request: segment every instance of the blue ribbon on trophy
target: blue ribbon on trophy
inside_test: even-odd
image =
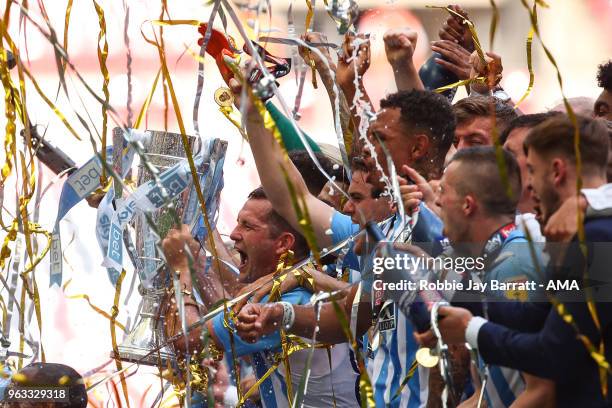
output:
[[[116,206],[120,205],[123,191],[123,186],[120,181],[114,179],[112,184],[108,191],[100,202],[97,209],[96,224],[96,238],[103,255],[107,254],[107,248],[109,237],[110,225]],[[142,142],[151,136],[149,132],[138,132],[130,128],[127,134],[122,128],[115,128],[113,131],[113,146],[117,148],[124,145],[125,141],[132,143]],[[122,160],[121,154],[114,150],[112,157],[113,171],[125,178],[131,169],[134,153],[133,149],[130,145],[129,150],[130,160]],[[120,274],[120,270],[110,267],[106,269],[110,282],[115,286]]]
[[[50,287],[57,283],[58,287],[62,282],[62,273],[63,265],[62,260],[60,222],[73,207],[100,187],[100,179],[102,172],[102,162],[98,154],[90,159],[82,166],[71,174],[66,180],[61,191],[60,200],[56,219],[52,235],[52,239],[50,253]],[[134,153],[132,149],[127,149],[122,156],[124,164],[123,168],[129,169]],[[106,151],[107,163],[112,159],[113,147],[107,147]]]
[[[120,270],[123,264],[123,230],[134,217],[137,211],[154,211],[165,207],[171,199],[175,198],[187,188],[191,179],[190,169],[187,160],[183,160],[159,175],[159,186],[154,179],[137,188],[132,195],[125,199],[113,215],[111,222],[106,255],[103,262],[104,267],[111,267]],[[202,162],[202,157],[196,157],[194,161],[197,168]]]

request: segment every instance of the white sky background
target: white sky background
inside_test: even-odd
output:
[[[612,10],[608,1],[550,0],[550,9],[540,9],[539,18],[543,39],[555,57],[562,73],[567,96],[586,96],[595,98],[599,93],[595,80],[596,66],[612,56],[611,29]],[[67,363],[83,373],[107,361],[111,347],[108,321],[91,310],[84,300],[67,300],[59,289],[48,289],[48,256],[35,271],[41,295],[43,329],[42,338],[48,361]],[[230,142],[225,164],[225,185],[219,223],[220,232],[230,234],[237,213],[248,193],[259,184],[248,146],[236,130],[219,112],[212,96],[222,81],[212,60],[207,56],[204,87],[199,118],[202,137],[220,137]],[[114,291],[101,265],[102,257],[94,236],[96,211],[83,202],[71,211],[61,224],[64,254],[64,281],[72,278],[67,294],[88,294],[94,304],[107,311],[111,309]],[[76,141],[37,94],[30,82],[26,81],[28,111],[33,121],[48,127],[47,139],[67,153],[79,165],[94,155],[87,133],[75,117],[75,111],[88,120],[88,114],[99,132],[101,128],[101,108],[71,72],[67,77],[70,98],[61,92],[56,104],[83,139]],[[518,1],[501,2],[501,19],[494,51],[502,55],[505,77],[502,83],[516,100],[527,86],[525,38],[529,29],[528,15]],[[142,40],[141,29],[150,36],[151,30],[147,21],[159,18],[160,1],[128,0],[130,11],[130,38],[133,61],[132,93],[134,118],[151,88],[159,64],[156,49]],[[195,92],[197,63],[186,48],[197,53],[197,29],[191,26],[166,27],[164,36],[169,67],[187,132],[193,134],[192,109]],[[102,83],[96,52],[98,21],[91,1],[74,1],[68,39],[68,53],[75,66],[99,96]],[[24,61],[27,49],[30,60],[29,68],[47,96],[54,100],[59,82],[52,48],[29,22],[19,36],[19,7],[13,4],[8,32],[18,43]],[[125,107],[127,97],[126,52],[123,41],[123,24],[125,13],[122,1],[99,1],[105,11],[109,47],[110,101],[124,121],[127,115]],[[336,144],[328,98],[323,88],[313,90],[308,73],[302,104],[303,116],[299,123],[316,141]],[[523,106],[527,113],[536,112],[554,105],[561,98],[554,69],[544,56],[538,40],[534,39],[534,62],[536,81],[533,92]],[[439,11],[416,9],[412,13],[395,2],[380,2],[390,9],[383,17],[372,21],[369,27],[379,33],[374,39],[380,43],[382,34],[389,25],[400,26],[430,13],[442,14],[428,20],[440,24],[446,16]],[[394,89],[391,72],[382,53],[374,54],[371,71],[366,74],[365,82],[374,101]],[[198,1],[168,1],[171,18],[207,21],[210,9]],[[40,224],[50,232],[53,227],[62,180],[51,187],[40,203]],[[129,379],[132,406],[139,406],[141,397],[148,385],[153,384],[148,401],[156,394],[159,386],[150,370],[142,369],[137,375]],[[490,12],[487,1],[481,1],[482,7],[469,8],[482,41],[487,49]],[[46,0],[45,4],[52,25],[61,40],[63,33],[66,0]],[[163,130],[163,96],[159,86],[150,108],[147,124],[143,128]],[[5,224],[10,223],[15,213],[15,168],[5,187],[2,217]],[[286,4],[275,7],[273,0],[273,25],[282,31],[271,35],[286,37]],[[129,314],[133,321],[139,296],[136,291],[126,306],[121,298],[119,321],[125,323]],[[316,17],[317,25],[325,30],[332,41],[340,42],[320,4]],[[434,38],[437,27],[428,26],[421,33],[419,46],[421,63],[428,54],[426,43]],[[281,91],[292,107],[295,86],[293,73],[281,82]],[[53,174],[44,168],[38,182],[45,186],[53,179]],[[179,131],[170,105],[168,131]],[[30,2],[33,18],[42,23],[36,2]],[[296,14],[297,32],[303,32],[303,12]],[[38,329],[33,316],[29,329],[33,337],[38,338]],[[130,267],[122,292],[125,297],[132,275]],[[16,326],[12,338],[14,351],[19,346]],[[276,48],[276,55],[287,56],[288,50]],[[107,391],[103,387],[98,396],[103,402]],[[18,81],[16,69],[10,72],[14,83]],[[6,120],[3,114],[0,118],[0,127],[4,129]],[[230,32],[238,39],[238,35],[230,22]],[[109,120],[109,141],[114,124]],[[296,0],[295,5],[303,7],[302,0]],[[238,164],[239,157],[245,160],[243,165]],[[40,238],[39,249],[46,243]],[[18,318],[14,315],[12,323],[16,325]],[[3,150],[0,155],[3,163],[5,159]],[[431,4],[446,4],[433,0]]]

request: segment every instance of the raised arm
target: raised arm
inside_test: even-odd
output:
[[[264,125],[264,120],[255,107],[251,104],[248,109],[246,125],[252,152],[263,188],[274,209],[297,230],[301,231],[303,227],[300,223],[292,201],[292,193],[289,187],[289,183],[298,197],[302,197],[308,211],[319,247],[328,247],[332,242],[332,236],[325,233],[330,227],[334,209],[310,194],[302,177],[296,168],[286,156],[271,132]],[[233,87],[236,92],[237,83],[233,81]]]
[[[408,28],[404,29],[390,29],[384,35],[385,50],[388,61],[392,67],[394,72],[395,80],[398,91],[411,90],[415,89],[420,90],[424,90],[424,86],[419,77],[418,72],[413,62],[413,55],[416,48],[417,40],[418,36],[416,31]]]
[[[338,63],[336,73],[337,80],[349,106],[355,130],[359,128],[361,118],[360,114],[362,109],[369,110],[373,113],[374,109],[363,83],[363,77],[370,64],[370,41],[365,35],[361,34],[357,36],[346,34],[341,53],[338,59]],[[362,97],[355,99],[358,92]]]

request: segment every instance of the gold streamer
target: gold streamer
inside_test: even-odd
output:
[[[0,306],[2,310],[2,327],[5,328],[7,324],[8,318],[8,313],[6,305],[3,298],[1,296],[0,299]],[[1,369],[3,367],[0,367],[0,371]]]
[[[274,362],[263,376],[259,378],[256,382],[244,395],[240,400],[238,406],[241,406],[256,389],[276,370],[284,358],[281,353],[277,353],[273,358]],[[287,357],[295,352],[304,350],[311,347],[310,345],[302,340],[298,336],[289,335],[290,342],[288,344]],[[324,345],[318,344],[313,347],[320,348],[327,347]]]
[[[28,287],[26,276],[32,271],[32,286],[33,284],[32,292],[28,292],[34,304],[37,321],[39,328],[40,336],[41,358],[43,362],[46,360],[45,353],[42,341],[42,324],[41,305],[39,292],[34,271],[35,267],[42,261],[48,252],[51,246],[51,232],[44,230],[39,224],[27,222],[23,224],[28,226],[29,233],[42,234],[46,236],[47,242],[43,250],[26,268],[20,275],[23,281],[24,287]],[[26,247],[28,241],[26,238]]]
[[[238,119],[232,117],[233,109],[230,107],[220,107],[219,110],[236,128],[239,132],[243,138],[243,139],[248,141],[248,136],[245,131],[244,131],[240,122]]]
[[[109,101],[109,92],[108,88],[109,80],[109,74],[106,62],[107,62],[108,52],[108,43],[106,37],[106,23],[103,8],[98,4],[96,0],[92,0],[98,17],[100,30],[98,35],[97,50],[97,54],[100,68],[103,78],[102,90],[104,95],[104,102],[102,105],[102,133],[101,137],[102,141],[101,154],[101,159],[103,163],[106,163],[106,155],[107,129],[108,119],[107,108]],[[102,166],[102,173],[100,177],[100,185],[106,185],[106,170],[105,166]],[[101,49],[100,45],[100,41],[104,41]]]
[[[451,84],[440,87],[434,90],[433,92],[439,93],[452,89],[465,85],[467,86],[468,85],[474,82],[478,82],[483,83],[487,80],[483,77],[475,77],[477,78],[472,78],[461,80]]]
[[[76,132],[66,119],[62,112],[57,108],[55,104],[45,95],[35,79],[28,69],[24,65],[23,70],[27,77],[29,78],[37,92],[41,97],[44,101],[51,109],[61,121],[67,129],[77,140],[81,140],[80,136]]]
[[[404,388],[415,373],[418,367],[418,363],[415,359],[411,365],[408,372],[406,376],[401,383],[399,388],[396,393],[392,399],[393,400],[401,395],[401,393]]]
[[[494,42],[497,26],[499,22],[500,17],[498,8],[496,3],[495,0],[490,0],[490,2],[493,12],[492,20],[491,20],[489,36],[490,45],[490,49],[493,50],[494,46]]]
[[[152,20],[151,23],[158,26],[172,26],[183,25],[198,26],[203,23],[197,20],[166,20],[160,19],[158,20]]]
[[[467,25],[468,29],[470,32],[474,45],[476,51],[483,65],[487,66],[484,53],[474,25],[472,21],[457,12],[449,7],[439,6],[431,6],[427,5],[426,8],[446,10],[447,12],[461,20],[463,24]]]
[[[64,29],[63,40],[63,47],[66,52],[67,52],[68,48],[68,39],[69,25],[71,13],[73,2],[73,0],[68,0],[65,13]],[[65,59],[62,64],[62,69],[65,73],[67,63]]]
[[[161,72],[161,67],[157,73],[150,91],[142,106],[136,121],[134,124],[134,128],[137,129],[139,128],[147,112],[156,89],[157,85]]]
[[[494,149],[500,177],[502,183],[506,191],[506,194],[511,200],[514,195],[519,193],[513,191],[508,177],[507,164],[504,155],[504,150],[499,138],[499,131],[497,127],[497,118],[495,114],[495,103],[493,100],[489,107],[489,115],[492,120],[492,130],[491,132]]]
[[[281,166],[287,187],[288,187],[293,206],[299,221],[304,236],[317,262],[320,263],[320,255],[317,246],[307,206],[304,197],[298,197],[294,187],[285,169]],[[274,138],[281,148],[285,161],[289,160],[280,132],[269,112],[261,101],[253,95],[252,90],[248,88],[249,96],[262,118],[264,123],[264,127],[273,134]],[[288,359],[288,348],[290,347],[285,332],[281,329],[280,333],[283,359],[285,366],[288,378],[291,378],[290,373],[290,367]],[[288,399],[290,406],[293,397],[291,381],[287,381],[287,391]],[[241,78],[241,74],[234,62],[226,64],[232,69],[236,77]],[[278,289],[284,277],[275,281],[271,292],[270,299],[274,293],[275,285]]]
[[[21,218],[21,224],[24,234],[27,253],[31,262],[30,266],[21,274],[24,285],[34,304],[35,311],[41,339],[40,346],[42,363],[46,361],[44,347],[42,341],[42,321],[40,305],[40,299],[34,271],[34,269],[49,249],[50,245],[50,234],[42,229],[36,224],[29,222],[27,207],[35,191],[36,180],[35,178],[34,161],[30,160],[31,167],[29,173],[24,154],[20,152],[20,160],[22,172],[22,194],[18,197],[19,207],[17,217]],[[25,127],[25,141],[26,149],[29,154],[30,158],[33,158],[29,121],[26,105],[26,92],[24,74],[24,68],[22,64],[18,63],[17,66],[19,79],[21,111],[21,120]],[[48,242],[43,254],[39,257],[35,258],[32,243],[32,233],[47,233]],[[33,292],[29,291],[26,274],[32,271]],[[19,54],[13,42],[8,37],[7,40],[18,62]],[[8,36],[5,26],[2,34]],[[17,90],[14,95],[18,95]]]
[[[18,63],[17,65],[20,81],[20,87],[22,91],[23,98],[20,98],[19,93],[10,80],[10,75],[9,78],[9,85],[12,89],[13,104],[25,127],[25,131],[27,135],[26,140],[29,140],[29,126],[30,124],[27,118],[25,101],[21,100],[25,97],[25,84],[23,74],[25,73],[32,82],[37,92],[41,97],[54,112],[72,134],[79,140],[82,140],[80,138],[68,123],[63,115],[59,110],[41,90],[37,82],[26,67],[22,64],[20,62],[19,52],[11,38],[6,30],[4,25],[0,21],[0,28],[2,28],[2,35],[7,42],[14,56]],[[0,54],[5,57],[4,49],[0,46]],[[2,64],[2,68],[6,68],[5,64]],[[14,133],[13,135],[13,145],[14,143]],[[31,145],[29,145],[29,149],[31,150]]]
[[[11,255],[11,251],[9,247],[10,242],[15,241],[17,235],[18,225],[16,217],[12,223],[10,228],[7,233],[4,239],[2,247],[0,251],[0,269],[4,269],[7,258]]]
[[[280,286],[287,276],[287,275],[284,271],[291,268],[291,266],[294,254],[290,249],[289,251],[283,254],[279,259],[276,270],[273,276],[274,276],[273,284],[269,294],[268,302],[274,302],[279,301],[281,295],[280,290]]]
[[[4,48],[2,41],[0,41],[0,76],[5,92],[5,116],[7,121],[5,127],[5,138],[4,142],[5,154],[5,162],[2,167],[0,184],[4,184],[11,173],[13,165],[12,162],[16,148],[15,141],[16,130],[15,117],[15,105],[13,95],[13,91],[14,87],[11,80],[8,68],[7,59],[7,54]],[[4,34],[7,31],[3,21],[0,21],[0,28]],[[8,12],[9,4],[6,11]]]
[[[11,5],[9,1],[7,1],[7,2],[3,18],[3,22],[4,20],[8,26],[10,15],[10,7]]]
[[[165,84],[167,84],[173,106],[175,113],[180,132],[186,139],[186,133],[178,101],[167,66],[165,55],[165,51],[163,45],[163,41],[161,44],[156,39],[153,41],[147,38],[143,33],[144,40],[157,48],[159,57],[160,58],[162,77]],[[188,157],[189,160],[189,154]]]
[[[5,142],[6,160],[2,167],[2,185],[10,175],[13,167],[12,161],[16,156],[16,123],[16,112],[26,127],[26,148],[32,154],[29,122],[25,102],[26,92],[23,72],[24,68],[19,59],[19,53],[9,35],[4,21],[0,21],[1,36],[5,38],[18,64],[19,90],[12,83],[6,62],[7,54],[0,40],[0,56],[1,60],[0,74],[5,91],[5,115],[7,119]],[[20,159],[22,170],[22,185],[23,191],[18,198],[18,211],[17,216],[13,221],[0,251],[0,263],[3,267],[6,259],[10,254],[9,243],[15,240],[20,217],[22,221],[27,251],[32,263],[21,276],[23,284],[20,302],[21,308],[19,318],[20,340],[19,347],[22,355],[25,341],[24,332],[25,318],[24,320],[25,296],[27,291],[34,303],[39,328],[42,332],[42,325],[40,309],[40,300],[35,279],[33,275],[34,293],[30,292],[26,274],[35,268],[42,257],[35,259],[32,248],[31,236],[32,230],[37,227],[29,224],[27,206],[34,192],[35,181],[34,170],[29,173],[22,153]],[[41,356],[43,363],[45,360],[44,348],[41,343]],[[23,357],[19,356],[19,367],[23,366]],[[8,12],[12,3],[8,2],[6,12]]]
[[[165,75],[162,79],[162,83],[164,106],[164,128],[167,132],[168,128],[168,92]],[[163,34],[164,32],[164,27],[160,25],[159,33],[160,31],[160,39],[161,49],[165,51],[165,46]],[[163,20],[165,10],[167,13],[167,7],[163,7],[166,5],[166,0],[162,0],[160,15],[159,19]],[[156,43],[155,45],[159,47]]]
[[[234,112],[233,104],[235,99],[230,89],[229,88],[221,87],[216,90],[214,95],[214,99],[218,106],[220,111],[237,129],[240,133],[244,140],[248,141],[248,136],[242,127],[240,117],[237,119],[231,116]],[[188,50],[191,55],[201,63],[203,63],[203,59],[198,55],[194,53],[189,49]]]
[[[223,312],[227,316],[233,316],[227,308],[230,308],[240,301],[254,294],[272,281],[272,278],[259,286],[248,292],[229,300],[223,299],[222,304],[209,311],[196,322],[187,328],[188,332],[197,327],[199,327],[218,314]],[[89,391],[106,382],[118,375],[137,365],[139,363],[133,363],[130,365],[123,369],[110,374],[101,380],[88,386],[87,391]],[[179,333],[170,338],[161,346],[156,348],[154,351],[158,351],[161,347],[179,339],[186,334],[184,333]],[[348,240],[340,243],[333,249],[333,251],[337,250],[343,245],[347,244]],[[293,271],[289,269],[283,272],[283,274]],[[227,317],[224,317],[224,324],[228,324],[226,322]]]
[[[284,329],[280,329],[281,352],[275,354],[274,358],[275,362],[261,378],[241,397],[239,405],[243,403],[261,384],[267,378],[277,369],[281,362],[283,362],[286,372],[285,378],[290,379],[286,382],[288,403],[292,407],[293,393],[291,379],[291,370],[289,361],[289,357],[293,352],[303,350],[311,347],[308,343],[304,342],[301,338],[287,333]],[[287,272],[291,270],[291,266],[293,255],[293,251],[287,251],[279,260],[276,271],[274,275],[273,285],[270,291],[268,302],[278,302],[281,298],[280,285],[287,276]],[[224,318],[224,325],[228,331],[232,330],[228,320]],[[326,347],[326,345],[316,344],[311,346],[316,348]],[[230,312],[231,319],[234,312]]]
[[[86,294],[82,294],[68,295],[66,292],[67,286],[71,283],[72,279],[68,279],[62,287],[65,296],[69,299],[84,299],[95,312],[102,316],[110,321],[113,320],[112,316],[92,303],[90,297]],[[127,333],[125,326],[119,322],[113,321],[113,323],[123,331]]]
[[[306,288],[313,293],[317,292],[314,279],[311,274],[307,271],[306,266],[294,271],[293,273],[297,281],[299,286]]]
[[[281,300],[280,286],[288,274],[282,274],[283,270],[290,269],[293,260],[294,252],[289,250],[289,251],[282,255],[279,260],[275,274],[276,277],[273,284],[268,300],[270,302],[276,302]],[[288,351],[290,346],[286,331],[282,327],[279,331],[280,335],[282,360],[285,367],[287,382],[286,380],[287,396],[289,406],[293,406],[292,402],[293,398],[293,391],[291,369],[288,357],[289,357]]]
[[[285,181],[289,190],[291,201],[299,221],[302,232],[311,250],[317,264],[320,264],[320,253],[318,248],[307,205],[303,196],[298,196],[293,185],[290,180],[288,175],[284,167],[281,167]],[[277,141],[282,147],[286,155],[286,150],[281,140],[277,139]],[[276,132],[280,138],[280,133],[274,124],[275,134]],[[270,121],[273,122],[273,120],[270,115]],[[284,158],[287,162],[288,157]]]
[[[20,85],[22,89],[22,92],[25,96],[25,88],[23,74],[25,74],[30,80],[34,86],[37,92],[45,102],[62,122],[70,133],[74,135],[78,140],[82,140],[67,121],[65,117],[47,96],[43,92],[31,73],[24,65],[20,63],[18,50],[16,48],[14,43],[8,33],[0,23],[2,29],[2,35],[9,45],[14,55],[18,62],[18,69],[20,80]],[[29,122],[26,118],[25,107],[24,101],[21,101],[15,88],[13,91],[13,96],[15,99],[16,109],[20,116],[24,125],[26,134],[26,139],[29,144]],[[20,109],[19,104],[24,107]],[[48,38],[50,42],[53,40]],[[31,144],[29,148],[31,151]]]
[[[314,15],[314,10],[313,5],[311,0],[305,0],[308,9],[305,21],[305,29],[306,31],[310,31],[311,26]]]
[[[332,359],[331,352],[331,346],[327,346],[326,349],[328,358],[328,362],[330,370],[330,376],[333,369]],[[333,408],[337,408],[335,392],[333,384],[333,380],[329,382],[331,386],[332,396]]]
[[[119,303],[122,283],[126,274],[126,270],[123,269],[118,278],[115,289],[114,302],[111,311],[110,327],[112,347],[115,358],[116,367],[120,373],[120,379],[125,400],[129,408],[130,405],[125,375],[122,371],[122,363],[119,357],[119,352],[117,342],[115,328],[116,330],[116,319],[119,313]]]
[[[535,79],[535,75],[533,70],[532,51],[533,38],[535,31],[533,23],[532,24],[526,40],[526,48],[527,64],[529,75],[529,82],[528,86],[526,90],[519,100],[515,103],[515,110],[524,101],[531,92],[534,84]],[[534,2],[532,13],[534,17],[535,22],[537,23],[537,2]]]

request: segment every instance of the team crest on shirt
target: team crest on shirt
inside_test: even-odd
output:
[[[396,319],[395,321],[396,309],[395,302],[391,301],[387,301],[383,306],[380,311],[378,321],[378,331],[382,332],[396,329]]]

